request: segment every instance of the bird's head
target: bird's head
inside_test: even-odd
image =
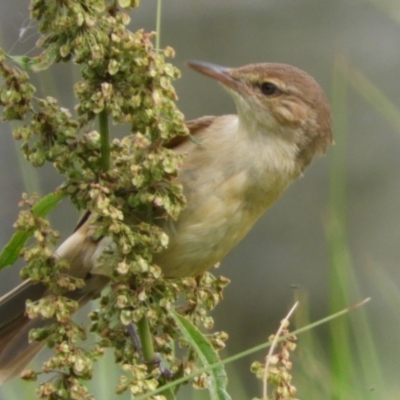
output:
[[[278,135],[283,139],[295,144],[298,149],[298,157],[305,168],[316,154],[325,154],[327,148],[332,142],[331,120],[329,104],[319,84],[307,73],[295,67],[284,64],[268,63],[252,64],[237,68],[229,68],[198,61],[191,61],[187,64],[193,69],[219,81],[228,91],[232,96],[237,106],[240,122],[246,126],[246,130],[251,134],[272,135]]]

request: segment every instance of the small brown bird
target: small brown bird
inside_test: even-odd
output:
[[[329,105],[321,88],[311,76],[299,69],[289,65],[269,63],[248,65],[240,68],[227,68],[202,62],[194,61],[187,63],[190,67],[220,82],[233,98],[237,108],[237,115],[207,116],[187,123],[189,130],[198,140],[179,139],[172,144],[177,153],[184,155],[184,161],[178,176],[188,203],[176,221],[167,221],[163,227],[170,239],[168,248],[155,256],[154,262],[161,267],[165,277],[181,277],[198,275],[220,261],[248,232],[254,224],[279,197],[291,183],[299,177],[315,156],[323,154],[332,142],[331,123]],[[33,285],[28,279],[0,299],[0,383],[4,383],[21,372],[26,365],[42,347],[42,343],[28,343],[28,331],[45,323],[39,320],[30,320],[24,315],[26,299],[36,300],[44,295],[46,288],[40,284]],[[76,230],[56,251],[59,257],[69,260],[71,274],[84,278],[90,276],[84,289],[71,295],[83,305],[101,290],[107,280],[108,271],[102,268],[99,258],[105,247],[110,246],[110,238],[105,237],[99,241],[93,240],[90,212]]]

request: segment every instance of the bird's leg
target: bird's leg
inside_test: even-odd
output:
[[[137,331],[133,323],[128,324],[128,333],[132,341],[133,345],[135,349],[138,353],[139,354],[140,362],[145,363],[146,363],[145,358],[144,360],[143,350]]]
[[[173,373],[168,367],[166,367],[159,353],[154,353],[153,359],[149,360],[145,359],[139,335],[135,326],[132,322],[128,326],[128,333],[136,350],[139,354],[140,362],[147,365],[155,365],[159,368],[161,376],[166,380],[171,380]]]

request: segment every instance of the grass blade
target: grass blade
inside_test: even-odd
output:
[[[195,350],[201,360],[203,367],[209,371],[210,376],[210,380],[208,389],[212,400],[230,400],[231,398],[226,390],[227,382],[227,378],[225,370],[222,364],[218,367],[211,369],[210,366],[219,362],[220,360],[219,356],[210,343],[198,329],[187,319],[172,310],[171,309],[171,314],[178,326],[181,332],[185,338]]]
[[[32,229],[24,231],[18,231],[14,233],[10,240],[5,246],[2,250],[0,254],[0,269],[4,268],[15,263],[19,256],[20,252],[22,248],[25,243],[33,233]],[[45,217],[66,195],[65,191],[60,190],[53,193],[48,194],[37,203],[33,207],[33,212],[35,216],[40,217]]]

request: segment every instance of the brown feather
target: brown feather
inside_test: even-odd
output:
[[[28,337],[31,329],[43,327],[54,322],[52,319],[30,319],[22,313],[19,313],[12,321],[7,324],[0,325],[0,386],[14,377],[20,374],[26,366],[41,350],[44,346],[46,342],[29,342]],[[68,294],[68,297],[78,302],[81,309],[90,300],[98,296],[102,289],[109,280],[102,276],[95,276],[89,275],[84,289],[75,291]],[[12,295],[8,294],[7,300],[0,304],[0,314],[2,315],[5,308],[14,309],[14,299],[19,305],[21,295],[25,294],[25,300],[32,294],[32,288],[37,285],[27,285],[26,281],[19,285],[19,290],[14,290]]]
[[[0,326],[0,333],[25,313],[25,303],[27,298],[33,301],[40,299],[46,291],[46,287],[42,284],[33,284],[30,280],[26,280],[9,292],[0,298],[0,313],[1,317]]]
[[[204,116],[197,119],[191,120],[186,122],[186,125],[189,131],[189,136],[176,136],[164,144],[165,148],[173,149],[190,140],[196,141],[196,136],[204,129],[208,128],[214,121],[218,117],[212,116]]]
[[[77,224],[73,232],[76,232],[80,227],[86,223],[89,218],[91,214],[92,213],[88,210],[86,210],[81,216],[77,223]]]

